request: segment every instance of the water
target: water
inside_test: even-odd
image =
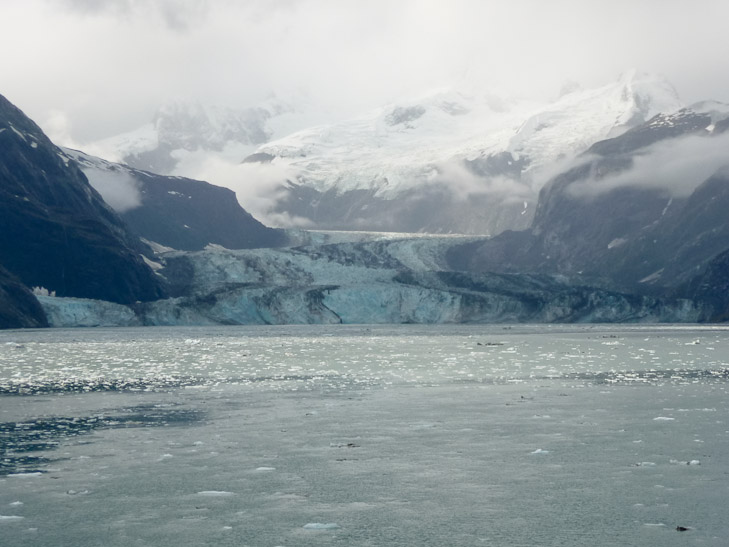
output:
[[[729,329],[716,327],[568,326],[258,327],[9,331],[0,332],[0,542],[3,546],[358,545],[637,546],[726,546],[729,536],[729,434],[727,380],[729,373]]]

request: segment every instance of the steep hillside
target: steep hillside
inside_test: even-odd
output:
[[[118,213],[134,233],[145,239],[167,247],[183,250],[200,250],[211,244],[231,249],[280,246],[288,240],[283,231],[268,228],[255,219],[239,205],[235,195],[231,190],[193,179],[159,175],[110,162],[73,150],[65,149],[64,153],[81,167],[91,184]]]
[[[158,279],[140,257],[138,241],[128,233],[122,221],[89,184],[85,176],[43,133],[36,124],[0,95],[0,241],[0,263],[27,286],[41,286],[56,292],[60,296],[75,296],[108,300],[123,303],[154,299],[163,295]]]
[[[504,234],[485,243],[454,250],[450,256],[453,267],[483,271],[538,271],[580,276],[587,281],[631,291],[665,294],[699,274],[712,259],[729,245],[729,226],[725,212],[729,206],[729,156],[725,152],[729,138],[718,128],[729,115],[727,107],[710,109],[698,106],[669,115],[660,115],[618,137],[596,143],[569,168],[552,179],[542,190],[532,228],[524,232]]]

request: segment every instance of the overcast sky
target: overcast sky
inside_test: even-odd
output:
[[[666,75],[686,102],[709,98],[729,102],[729,76],[724,59],[729,49],[729,37],[722,27],[729,18],[728,0],[71,0],[0,0],[0,92],[34,118],[54,138],[68,138],[79,144],[133,129],[149,121],[156,107],[169,98],[195,99],[205,103],[244,107],[254,105],[270,95],[305,94],[339,112],[356,112],[414,94],[468,80],[499,92],[539,98],[555,97],[564,82],[572,80],[587,86],[604,85],[629,68]]]

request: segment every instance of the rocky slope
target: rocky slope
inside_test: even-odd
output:
[[[234,193],[230,190],[201,181],[179,177],[165,176],[106,161],[75,150],[64,149],[65,155],[79,165],[91,184],[116,211],[136,235],[163,246],[181,250],[200,250],[209,245],[217,245],[231,249],[280,246],[288,241],[285,233],[265,226],[240,207]]]
[[[0,265],[0,329],[45,327],[49,326],[44,310],[30,290],[26,287],[14,276]]]
[[[163,295],[159,280],[141,258],[139,241],[129,234],[121,220],[90,185],[81,171],[61,153],[34,123],[6,99],[0,95],[0,234],[0,264],[17,277],[28,287],[41,286],[62,296],[75,296],[101,299],[123,303],[155,299]]]
[[[729,118],[729,107],[713,104],[684,109],[671,115],[660,115],[615,138],[596,143],[569,168],[552,179],[542,190],[534,221],[529,230],[504,234],[484,243],[473,244],[451,251],[450,267],[478,271],[536,271],[578,276],[587,283],[647,294],[669,294],[702,272],[716,255],[729,247],[729,226],[725,213],[729,204],[729,156],[725,152],[729,139],[723,128]]]

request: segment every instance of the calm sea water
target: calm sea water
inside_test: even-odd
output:
[[[280,546],[337,545],[358,546],[648,546],[729,546],[729,397],[729,329],[721,327],[569,326],[301,326],[271,327],[96,329],[0,332],[0,544],[4,546]]]

